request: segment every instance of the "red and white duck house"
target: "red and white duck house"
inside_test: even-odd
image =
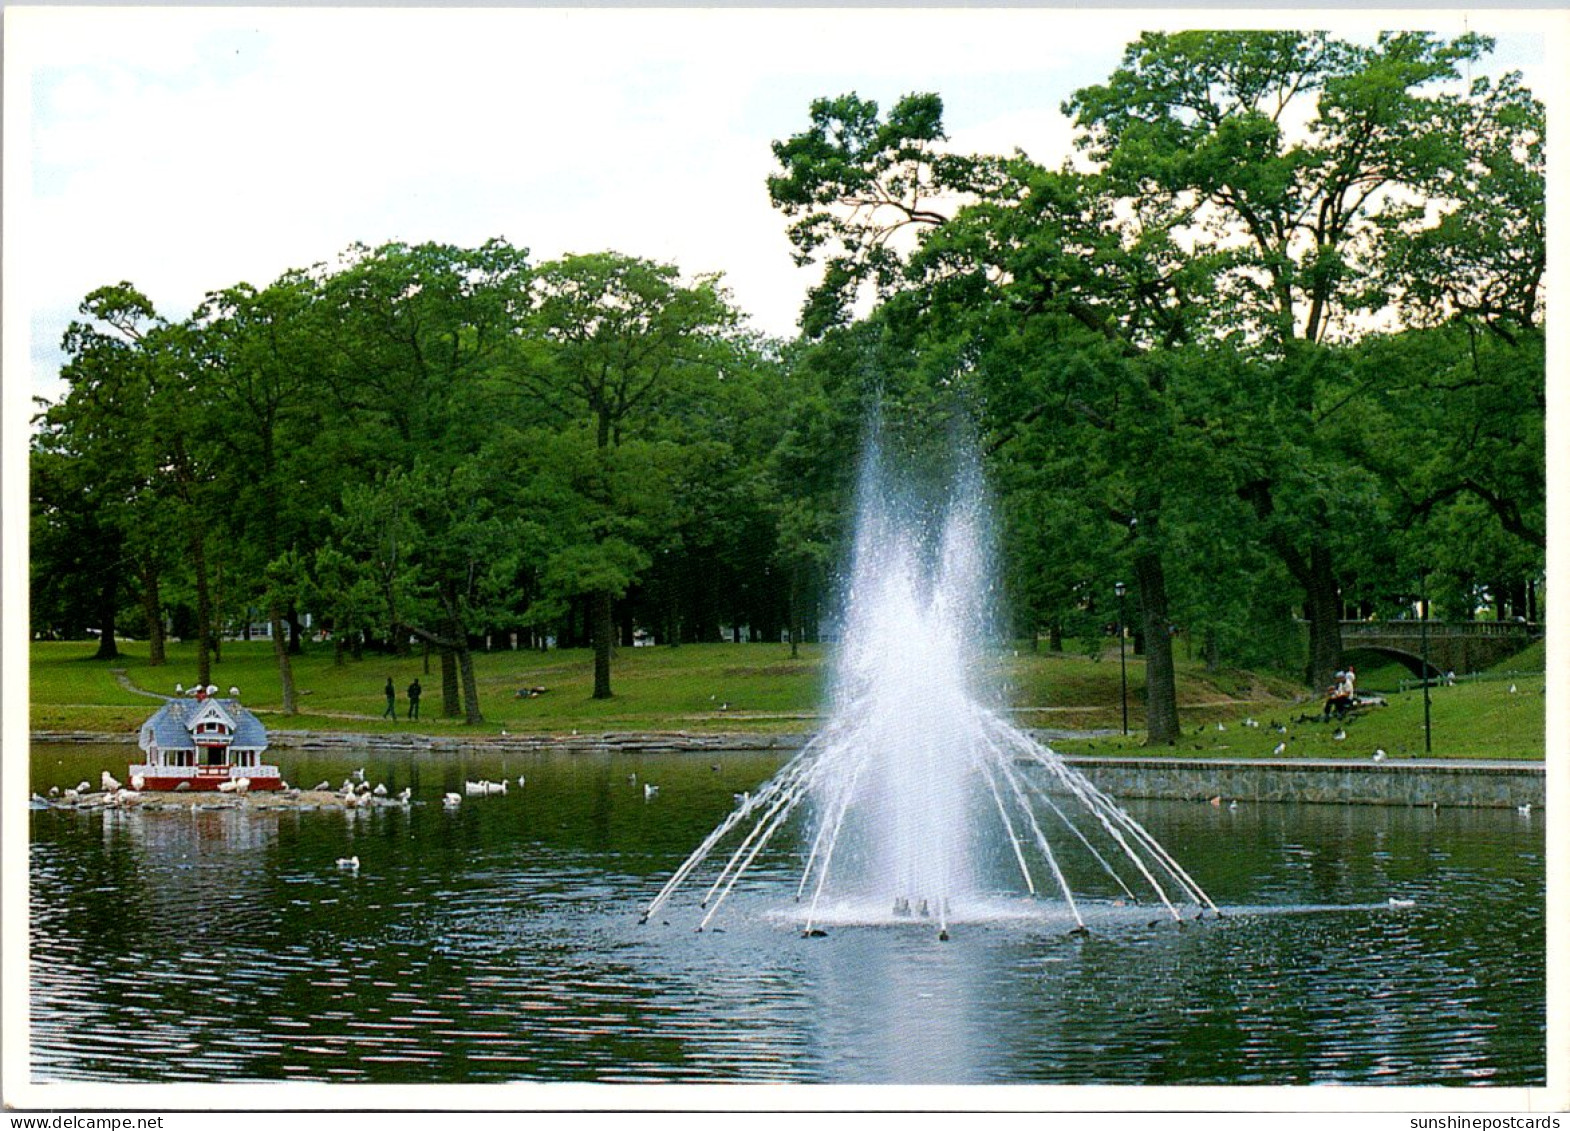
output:
[[[283,787],[279,767],[261,763],[269,742],[266,729],[254,714],[240,705],[237,689],[231,689],[231,698],[219,699],[215,687],[198,687],[187,697],[170,699],[142,725],[137,742],[146,757],[145,764],[129,766],[132,778],[141,777],[145,790],[168,791],[182,789],[213,791],[228,782],[247,779],[251,790],[277,790]]]

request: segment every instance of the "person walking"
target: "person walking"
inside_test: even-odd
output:
[[[417,677],[407,690],[409,702],[408,718],[414,719],[419,717],[419,703],[422,689]]]
[[[389,675],[384,690],[386,701],[386,708],[382,717],[396,718],[396,690],[392,679]]]

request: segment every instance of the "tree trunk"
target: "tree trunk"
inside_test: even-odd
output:
[[[1048,626],[1048,648],[1051,653],[1063,653],[1064,643],[1062,625],[1056,621]]]
[[[1309,687],[1321,692],[1336,682],[1335,673],[1343,668],[1339,590],[1331,564],[1329,549],[1316,543],[1310,546],[1307,576],[1300,579],[1307,594],[1306,609],[1309,626],[1310,651],[1308,675]]]
[[[118,658],[119,654],[116,641],[118,570],[112,565],[106,565],[101,576],[98,617],[100,631],[99,644],[94,659],[109,660]]]
[[[212,612],[206,565],[204,538],[194,523],[190,539],[190,549],[196,585],[197,605],[197,640],[198,644],[197,663],[198,668],[197,681],[200,686],[208,686],[211,682]]]
[[[801,568],[799,562],[792,562],[788,594],[788,628],[791,659],[798,658],[800,637],[800,606]]]
[[[1218,637],[1214,629],[1207,629],[1204,634],[1202,648],[1203,658],[1207,672],[1214,674],[1220,667],[1220,653]]]
[[[296,695],[291,662],[284,636],[283,612],[278,602],[269,602],[268,615],[273,652],[278,665],[282,690],[282,710],[285,715],[293,715],[297,714]]]
[[[1158,552],[1143,548],[1134,557],[1133,566],[1140,599],[1146,651],[1146,676],[1145,683],[1147,746],[1175,744],[1179,734],[1179,724],[1171,634],[1163,567]]]
[[[156,568],[150,565],[138,571],[142,585],[140,598],[148,640],[148,666],[163,666],[166,662],[166,644],[158,574]]]
[[[442,698],[442,716],[448,718],[457,718],[463,714],[460,698],[458,666],[454,650],[444,646],[440,651]]]
[[[1309,686],[1317,692],[1328,688],[1335,680],[1335,673],[1342,665],[1339,588],[1336,582],[1328,548],[1316,541],[1311,543],[1307,557],[1278,526],[1273,526],[1274,505],[1271,485],[1263,480],[1243,485],[1238,496],[1252,505],[1257,516],[1266,527],[1265,540],[1280,557],[1294,579],[1304,590],[1309,633],[1309,662],[1305,673]]]
[[[485,721],[480,710],[476,680],[470,651],[465,638],[460,637],[462,643],[457,653],[458,663],[461,678],[465,709],[464,716],[466,725],[480,725]]]
[[[611,656],[615,628],[614,624],[612,593],[608,590],[601,590],[591,594],[591,627],[594,656],[594,687],[592,699],[607,699],[612,697],[611,682]]]

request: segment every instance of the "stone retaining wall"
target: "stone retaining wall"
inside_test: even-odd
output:
[[[1457,807],[1543,807],[1546,781],[1544,763],[1479,763],[1431,760],[1375,763],[1351,763],[1335,761],[1233,761],[1194,759],[1075,757],[1065,759],[1101,789],[1119,798],[1165,798],[1203,800],[1278,801]]]
[[[1196,759],[1075,755],[1065,759],[1100,788],[1118,798],[1208,799],[1472,807],[1543,807],[1546,787],[1544,763],[1407,760],[1382,762]],[[807,736],[668,733],[603,733],[576,735],[458,735],[380,734],[271,730],[271,744],[278,748],[365,752],[411,750],[464,752],[659,753],[746,751],[778,751],[782,758],[799,749]],[[134,735],[91,734],[83,732],[40,732],[32,735],[34,743],[134,743]]]

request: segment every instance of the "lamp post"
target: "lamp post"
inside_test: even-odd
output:
[[[1429,602],[1425,578],[1422,588],[1420,629],[1421,635],[1421,654],[1424,713],[1424,726],[1425,754],[1432,755],[1430,693],[1431,671],[1429,656]]]
[[[1118,602],[1118,629],[1121,684],[1122,732],[1126,737],[1129,733],[1128,710],[1127,673],[1126,668],[1124,602],[1127,587],[1120,581],[1115,583],[1114,589]]]

